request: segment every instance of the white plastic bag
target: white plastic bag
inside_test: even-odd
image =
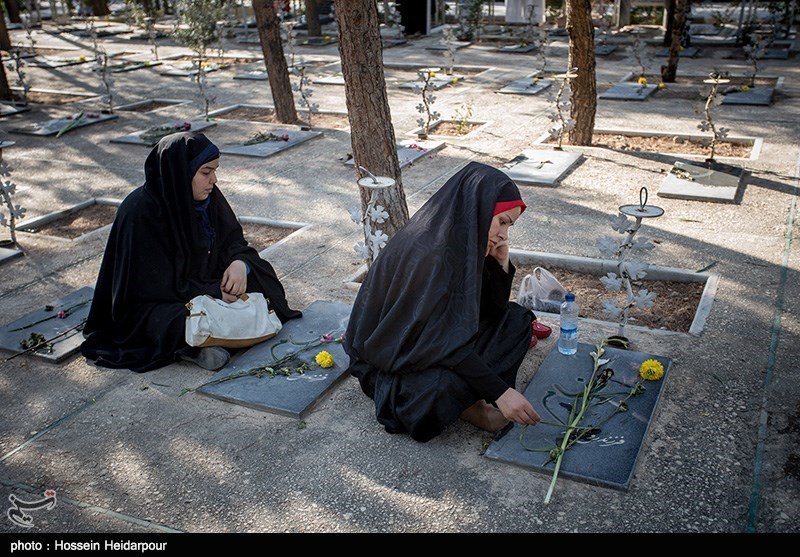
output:
[[[559,282],[552,273],[541,267],[536,267],[532,274],[527,275],[522,279],[517,296],[517,303],[531,310],[560,314],[560,306],[563,301],[566,290]]]

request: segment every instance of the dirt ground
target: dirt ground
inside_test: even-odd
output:
[[[38,233],[44,235],[72,239],[112,223],[116,214],[117,207],[112,205],[95,204],[60,219],[53,221],[35,230],[26,230],[24,221],[20,221],[19,229]],[[242,226],[246,241],[260,252],[292,233],[295,229],[277,227],[254,223],[243,223]]]
[[[703,292],[704,284],[668,281],[650,281],[645,280],[633,282],[634,293],[641,289],[646,289],[657,294],[653,307],[649,310],[632,309],[629,314],[629,324],[655,329],[663,329],[678,332],[688,332],[690,328]],[[627,295],[623,292],[616,293],[607,291],[600,281],[598,275],[581,273],[553,267],[547,268],[567,291],[574,293],[580,309],[579,313],[581,317],[606,321],[615,321],[603,313],[602,302],[607,299],[616,299],[619,307],[623,307]],[[527,265],[518,265],[512,288],[512,299],[516,300],[519,287],[523,278],[534,271],[535,266]]]
[[[680,136],[666,137],[595,133],[592,137],[592,146],[619,150],[661,153],[667,153],[701,155],[710,155],[709,145],[710,139],[706,140],[688,139]],[[748,158],[752,150],[752,145],[720,141],[715,148],[715,157],[733,157]],[[570,145],[568,138],[564,137],[562,145]]]

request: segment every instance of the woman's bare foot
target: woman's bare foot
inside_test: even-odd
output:
[[[498,409],[482,400],[479,400],[462,413],[461,418],[481,429],[491,432],[498,431],[508,424],[508,421]]]

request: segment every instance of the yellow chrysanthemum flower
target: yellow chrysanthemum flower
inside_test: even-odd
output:
[[[663,377],[664,371],[663,365],[657,360],[653,359],[648,359],[643,362],[640,367],[639,374],[643,379],[655,381],[660,379]]]
[[[647,83],[647,79],[644,77],[640,77],[638,80],[638,84],[641,85],[646,85]]]
[[[334,359],[332,355],[328,352],[323,350],[316,355],[315,360],[318,365],[323,368],[328,368],[332,367],[334,363]]]
[[[745,85],[744,84],[741,88],[742,93],[743,92],[746,92],[750,90],[749,86]]]
[[[434,72],[430,72],[429,76],[432,78],[436,77],[436,73]]]
[[[662,82],[658,84],[658,89],[661,90],[665,89],[666,87],[665,83]]]
[[[453,84],[457,84],[458,82],[458,78],[456,77],[454,77],[452,81]]]

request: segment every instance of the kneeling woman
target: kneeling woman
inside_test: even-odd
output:
[[[417,441],[427,442],[460,417],[488,431],[499,430],[510,421],[533,426],[541,419],[527,399],[515,389],[516,375],[528,349],[551,331],[536,322],[533,313],[509,300],[515,268],[509,259],[508,230],[526,208],[513,181],[497,169],[473,161],[446,182],[390,240],[373,263],[357,295],[343,344],[350,358],[350,373],[359,380],[361,388],[375,403],[377,420],[391,433],[407,433]]]
[[[192,348],[185,343],[186,303],[195,296],[205,294],[231,302],[244,292],[261,292],[268,298],[282,322],[302,315],[288,306],[284,289],[273,268],[244,239],[242,228],[227,201],[215,184],[220,154],[218,148],[202,134],[187,132],[166,136],[152,150],[145,162],[145,183],[130,193],[120,205],[108,239],[84,333],[81,353],[99,366],[146,372],[185,358],[207,369],[219,369],[228,362],[231,355],[222,347]]]

